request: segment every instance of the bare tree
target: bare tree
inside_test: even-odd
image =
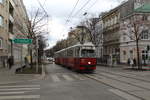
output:
[[[90,19],[85,22],[85,26],[87,30],[87,31],[90,35],[91,42],[92,42],[97,48],[100,43],[102,39],[103,34],[102,33],[102,27],[100,23],[98,22],[100,22],[100,18],[92,18]]]
[[[47,13],[43,12],[43,10],[39,8],[38,9],[34,9],[36,10],[30,12],[29,20],[28,23],[29,23],[28,27],[29,31],[28,38],[32,39],[35,46],[36,44],[36,42],[38,38],[38,36],[41,36],[45,34],[46,33],[47,35],[48,31],[46,28],[49,26],[47,26],[48,24],[48,19],[49,15],[48,17]],[[33,63],[33,57],[32,52],[33,52],[31,47],[30,51],[31,61],[31,66]]]
[[[140,54],[139,47],[139,43],[142,38],[141,39],[142,34],[146,27],[144,23],[145,23],[143,20],[143,16],[139,15],[134,15],[129,18],[125,20],[124,20],[122,24],[123,24],[124,35],[128,36],[130,40],[131,41],[135,42],[136,46],[136,50],[137,60],[136,59],[137,63],[138,69],[142,69],[142,66],[140,60]]]

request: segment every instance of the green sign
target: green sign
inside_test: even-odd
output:
[[[17,39],[19,38],[13,40],[14,43],[23,44],[31,44],[32,43],[32,39]]]

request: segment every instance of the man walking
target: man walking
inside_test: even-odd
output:
[[[9,69],[11,69],[11,68],[13,64],[13,58],[11,57],[9,57],[7,61]]]

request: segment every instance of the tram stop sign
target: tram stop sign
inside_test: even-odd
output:
[[[21,39],[17,38],[13,40],[14,43],[23,44],[31,44],[32,43],[32,39]]]

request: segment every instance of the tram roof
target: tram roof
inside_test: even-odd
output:
[[[63,51],[74,47],[87,46],[93,46],[95,45],[91,42],[88,42],[83,44],[77,43],[77,44],[63,49],[56,52],[54,53],[58,53]]]

